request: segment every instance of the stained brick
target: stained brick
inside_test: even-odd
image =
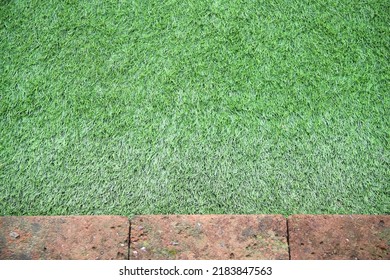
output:
[[[366,260],[373,259],[377,260],[382,259],[390,260],[390,216],[386,215],[294,215],[288,218],[289,240],[291,259],[300,260],[307,260],[311,259],[322,260],[334,260],[341,259],[345,260],[362,259]]]
[[[281,215],[188,215],[166,216],[158,215],[154,216],[136,216],[131,221],[131,232],[130,259],[214,259],[288,259],[287,231],[285,218]]]
[[[54,259],[81,260],[110,259],[128,259],[129,220],[125,217],[113,216],[52,216],[50,217],[0,217],[0,259],[28,260],[31,259],[42,259],[49,260]]]

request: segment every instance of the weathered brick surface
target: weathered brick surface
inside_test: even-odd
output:
[[[367,216],[363,215],[293,215],[288,218],[289,240],[291,259],[299,260],[304,260],[315,259],[320,260],[325,259],[329,260],[340,259],[348,260],[353,259],[376,259],[390,259],[390,216],[386,215],[371,215]]]
[[[0,217],[0,259],[16,259],[20,260],[37,259],[69,259],[81,260],[110,259],[128,259],[129,220],[125,217],[111,216],[53,216],[51,217]]]
[[[287,233],[286,220],[282,215],[205,215],[160,216],[137,216],[131,220],[131,238],[130,259],[288,259]],[[128,254],[129,221],[126,217],[110,216],[61,216],[59,217],[0,217],[0,259],[128,259]],[[295,215],[288,218],[290,253],[292,259],[390,259],[390,215],[377,216],[363,215]]]
[[[131,221],[130,259],[230,259],[288,259],[287,231],[286,220],[282,215],[190,215],[164,216],[158,215],[156,216],[136,216]]]

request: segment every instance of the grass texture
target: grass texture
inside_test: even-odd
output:
[[[326,0],[322,1],[262,0],[217,0],[161,1],[141,0],[3,1],[0,7],[0,215],[140,214],[279,213],[286,215],[295,213],[390,214],[389,122],[390,118],[390,2],[386,0]]]

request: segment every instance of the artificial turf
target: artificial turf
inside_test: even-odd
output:
[[[138,214],[274,213],[335,213],[390,214],[389,130],[390,114],[390,2],[386,0],[352,1],[332,0],[316,1],[266,0],[200,1],[95,0],[75,1],[3,1],[0,7],[0,215]]]

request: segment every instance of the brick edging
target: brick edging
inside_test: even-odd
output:
[[[231,259],[299,259],[303,260],[314,259],[390,259],[390,215],[293,215],[287,218],[281,215],[141,215],[130,218],[119,216],[29,216],[24,217],[10,216],[0,217],[0,260],[14,259],[18,260],[25,259],[117,259]]]

